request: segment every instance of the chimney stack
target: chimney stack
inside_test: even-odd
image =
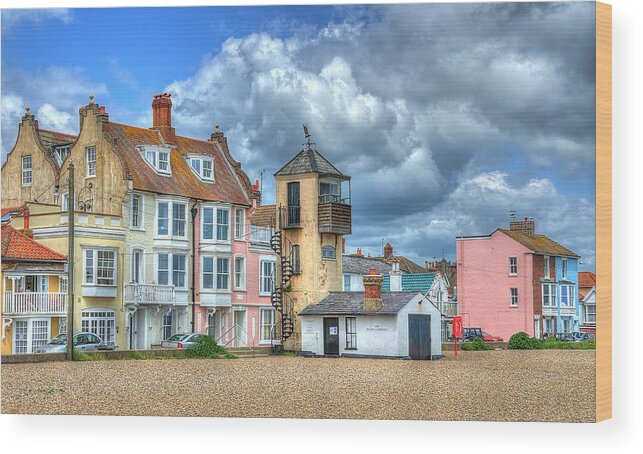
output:
[[[363,275],[363,282],[365,290],[364,295],[364,310],[368,312],[375,312],[380,310],[383,306],[381,295],[381,288],[383,280],[383,276],[377,274],[375,269],[371,267],[369,275]]]
[[[400,263],[400,259],[393,259],[391,263],[392,267],[390,274],[390,292],[397,292],[402,291],[402,274],[399,267]]]
[[[361,248],[357,248],[356,255],[360,257],[364,256],[363,255],[362,250]]]
[[[393,254],[393,248],[391,244],[389,243],[387,243],[384,248],[384,258],[388,260]]]
[[[518,231],[532,237],[535,235],[535,222],[533,218],[524,217],[524,220],[514,221],[510,221],[509,229],[513,231]]]
[[[171,115],[172,106],[171,95],[168,93],[163,93],[154,95],[152,104],[153,116],[153,129],[158,130],[162,134],[165,141],[171,143],[175,143],[175,131],[172,126]]]

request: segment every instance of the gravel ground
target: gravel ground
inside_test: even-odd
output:
[[[245,417],[465,420],[594,422],[595,351],[540,350],[524,351],[463,352],[457,361],[449,357],[439,361],[420,361],[283,357],[240,358],[233,360],[132,360],[2,365],[2,413],[51,414],[199,416]]]

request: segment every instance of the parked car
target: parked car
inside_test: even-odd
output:
[[[463,341],[466,342],[470,342],[474,340],[476,338],[484,339],[484,336],[482,331],[481,328],[464,328],[463,331]]]
[[[499,336],[494,336],[484,331],[482,331],[483,336],[483,340],[486,342],[503,342],[503,338]]]
[[[557,333],[556,336],[556,340],[564,342],[570,342],[574,341],[574,337],[573,333]]]
[[[195,333],[184,333],[182,334],[175,334],[163,341],[161,343],[162,348],[190,348],[195,345],[199,338],[207,337],[207,335]]]
[[[573,342],[580,342],[589,340],[593,339],[593,337],[590,333],[584,332],[576,332],[572,334],[573,338]]]
[[[74,349],[82,351],[110,350],[115,348],[115,346],[103,343],[100,337],[90,332],[80,332],[74,334],[73,339],[74,345]],[[52,353],[67,352],[67,334],[61,334],[48,341],[48,343],[40,346],[36,349],[36,353]]]

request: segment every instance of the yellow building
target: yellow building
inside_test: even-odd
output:
[[[119,347],[126,344],[125,315],[123,300],[123,262],[126,229],[122,225],[121,216],[81,212],[76,214],[75,227],[75,251],[71,263],[74,267],[74,332],[89,331],[99,336],[105,343],[114,344]],[[13,217],[4,228],[27,232],[42,246],[61,255],[68,251],[68,214],[55,205],[26,203],[27,209],[21,214]],[[58,269],[56,274],[50,275],[48,279],[48,293],[44,296],[33,295],[37,298],[45,298],[47,307],[54,305],[58,308],[55,315],[61,319],[62,329],[57,321],[52,319],[50,333],[50,338],[66,330],[67,300],[67,280],[62,269]],[[43,291],[47,290],[41,283],[43,278],[37,278],[37,289]],[[2,281],[7,290],[11,285],[11,279],[6,278]],[[5,273],[3,256],[3,272],[7,277],[16,275]],[[10,315],[4,310],[3,318]],[[3,293],[6,302],[9,294]],[[21,294],[14,298],[25,298]],[[10,288],[20,289],[19,285]]]
[[[67,284],[65,272],[66,256],[56,252],[33,239],[32,232],[28,227],[18,230],[7,223],[2,226],[2,247],[1,251],[2,267],[1,287],[2,295],[2,332],[1,351],[3,355],[35,352],[36,348],[66,329],[65,325],[67,306]],[[3,209],[3,218],[13,215],[28,216],[28,207],[24,206],[16,209]]]
[[[281,305],[282,321],[282,337],[286,339],[285,348],[299,349],[301,345],[301,324],[297,314],[307,306],[318,303],[331,291],[342,291],[342,260],[343,236],[351,233],[350,177],[344,175],[314,148],[306,131],[308,142],[305,148],[275,174],[276,184],[277,240],[274,245],[280,255],[277,272],[275,301],[277,306]]]

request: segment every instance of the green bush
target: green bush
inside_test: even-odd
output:
[[[466,342],[462,344],[461,348],[465,351],[477,351],[490,350],[494,350],[494,347],[488,344],[484,343],[483,339],[477,337],[471,342]]]
[[[215,359],[221,357],[230,357],[230,355],[225,348],[219,346],[213,338],[209,336],[203,336],[198,339],[194,346],[186,351],[186,358],[206,358]]]
[[[512,335],[507,346],[508,349],[517,349],[524,350],[539,349],[543,348],[542,345],[542,341],[536,338],[530,338],[528,334],[524,332],[519,332]]]

